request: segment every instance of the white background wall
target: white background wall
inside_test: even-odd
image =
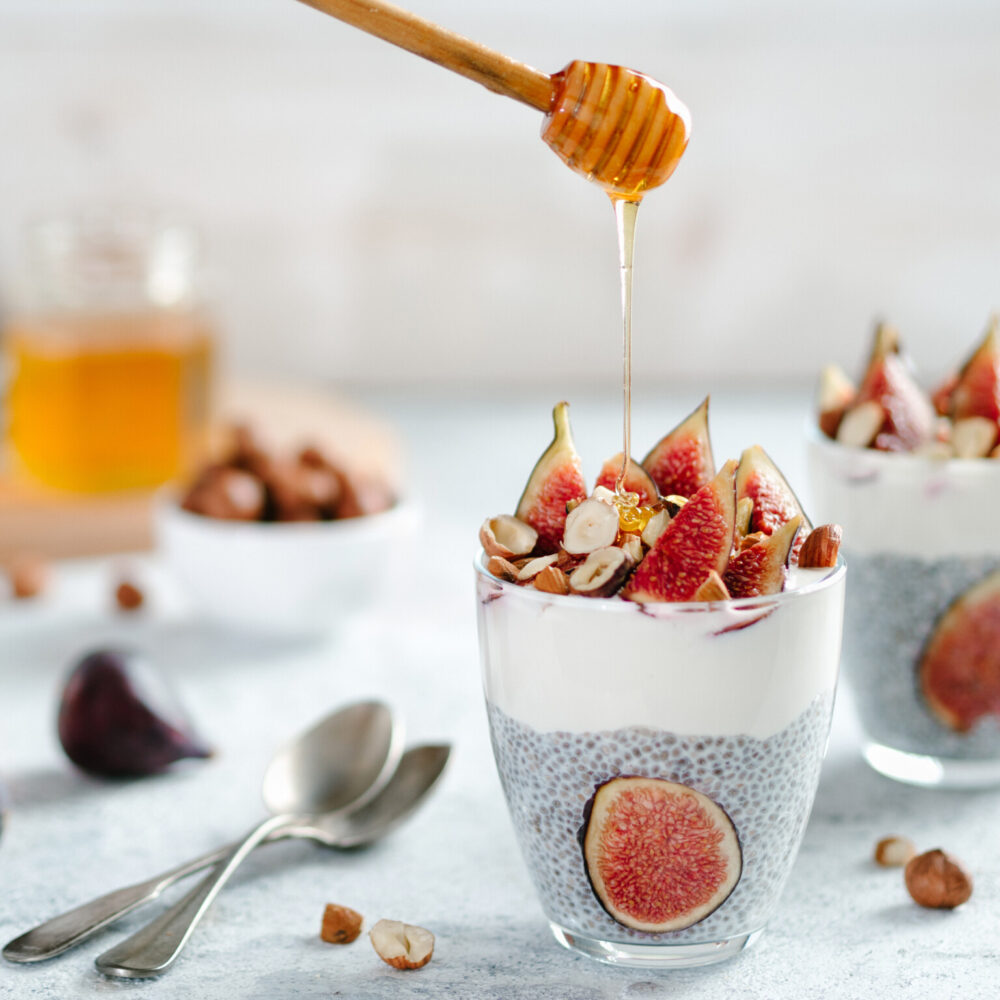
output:
[[[234,367],[357,384],[413,382],[614,384],[621,358],[613,219],[602,193],[566,170],[538,138],[541,115],[287,0],[0,0],[0,283],[12,274],[18,223],[28,214],[104,199],[171,205],[199,221],[211,247],[213,293]],[[968,350],[1000,296],[1000,5],[993,0],[843,0],[835,4],[795,0],[545,0],[419,0],[418,13],[550,72],[575,57],[624,63],[669,83],[693,110],[694,141],[671,183],[648,198],[640,214],[636,285],[635,356],[638,383],[683,380],[711,388],[746,377],[808,381],[827,357],[856,367],[876,314],[894,318],[925,372],[932,376]]]

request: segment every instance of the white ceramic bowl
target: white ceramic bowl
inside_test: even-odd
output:
[[[316,637],[332,630],[346,617],[378,597],[414,533],[418,517],[413,505],[403,502],[382,513],[335,521],[283,523],[253,523],[221,520],[187,512],[174,501],[165,499],[157,505],[154,518],[158,549],[166,567],[184,589],[197,617],[244,632],[291,638]]]

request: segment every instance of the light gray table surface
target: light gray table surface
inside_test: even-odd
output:
[[[9,792],[8,822],[0,844],[0,936],[4,941],[44,918],[113,887],[142,878],[230,839],[261,818],[259,779],[274,748],[326,710],[357,697],[382,696],[405,716],[410,740],[452,740],[453,761],[436,795],[407,826],[371,850],[339,854],[308,844],[282,844],[259,852],[224,892],[173,971],[158,981],[116,982],[97,974],[92,958],[163,905],[140,912],[86,945],[40,967],[0,966],[0,997],[61,999],[102,995],[178,998],[512,998],[585,1000],[736,997],[746,1000],[818,997],[899,1000],[996,997],[1000,943],[1000,792],[944,793],[898,786],[872,773],[858,756],[859,737],[846,691],[839,696],[829,753],[804,844],[774,920],[757,946],[725,965],[659,973],[603,966],[565,952],[552,940],[518,852],[492,760],[480,687],[471,570],[478,526],[485,515],[513,509],[532,463],[549,439],[551,394],[510,395],[497,390],[473,400],[383,393],[367,401],[399,425],[409,454],[410,482],[424,514],[410,569],[391,582],[384,601],[345,622],[321,644],[286,645],[215,633],[196,622],[153,557],[132,562],[152,595],[150,610],[126,620],[108,610],[115,560],[87,560],[59,565],[53,590],[37,603],[0,606],[0,772]],[[121,642],[141,645],[171,674],[218,756],[156,779],[108,784],[81,776],[65,761],[55,737],[54,719],[62,677],[75,656],[92,646]],[[801,431],[809,401],[800,394],[750,395],[720,390],[713,401],[713,428],[718,460],[757,440],[770,450],[794,482],[804,477]],[[874,841],[892,832],[907,833],[923,847],[944,846],[965,860],[977,880],[972,902],[955,912],[922,911],[909,901],[898,870],[879,870],[869,860]],[[399,973],[379,962],[366,939],[340,948],[318,940],[319,919],[328,900],[354,906],[371,921],[384,916],[422,924],[438,935],[434,960],[419,972]],[[620,421],[615,397],[574,400],[574,428],[589,471],[619,448]],[[634,435],[639,453],[699,400],[689,391],[639,397]]]

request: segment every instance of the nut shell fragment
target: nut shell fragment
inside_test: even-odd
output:
[[[952,909],[967,901],[972,895],[972,878],[958,860],[940,849],[933,849],[913,858],[907,863],[904,874],[906,887],[914,901],[919,905],[927,908]]]
[[[517,582],[519,570],[514,564],[500,556],[491,556],[488,561],[486,568],[489,573],[503,580],[510,582]]]
[[[424,928],[394,920],[381,919],[370,929],[369,936],[375,951],[386,963],[397,969],[410,970],[419,968],[427,964],[432,957],[435,941],[433,933]]]
[[[336,904],[327,904],[324,910],[320,933],[321,939],[329,943],[344,944],[354,941],[360,934],[363,921],[362,915],[356,911],[348,907]]]
[[[694,601],[718,601],[730,599],[729,592],[721,577],[715,570],[711,570],[703,582],[693,596]]]

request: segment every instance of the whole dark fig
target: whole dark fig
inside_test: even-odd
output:
[[[212,752],[196,734],[172,690],[158,670],[140,653],[124,650],[99,650],[86,655],[71,671],[64,688],[58,716],[59,739],[68,757],[82,769],[96,775],[118,777],[141,776],[158,773],[182,758],[208,758]]]

